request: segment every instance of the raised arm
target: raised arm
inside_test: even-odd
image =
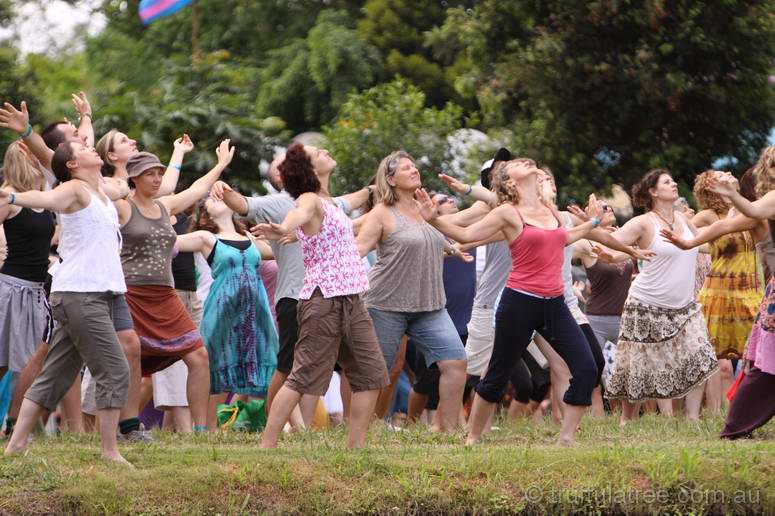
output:
[[[31,190],[26,192],[16,193],[9,192],[0,188],[0,206],[11,204],[32,209],[44,209],[56,212],[61,212],[66,210],[77,203],[80,199],[79,194],[80,188],[73,182],[69,181],[52,190],[46,191]]]
[[[767,219],[775,216],[775,191],[771,191],[766,194],[760,199],[754,202],[750,202],[739,193],[737,186],[737,180],[729,173],[723,173],[716,176],[710,186],[711,190],[729,199],[737,210],[745,216],[756,219]]]
[[[690,249],[712,241],[726,234],[742,231],[753,230],[757,225],[759,221],[742,215],[735,216],[722,219],[710,225],[700,229],[693,239],[687,240],[683,239],[676,233],[664,228],[660,231],[660,235],[667,241],[682,249]]]
[[[12,104],[5,102],[0,110],[0,126],[18,133],[30,150],[37,158],[46,169],[51,170],[51,162],[54,152],[46,146],[41,136],[35,132],[29,122],[29,115],[26,101],[22,101],[18,111]]]
[[[180,252],[199,252],[205,257],[209,255],[215,243],[215,238],[211,232],[200,230],[177,236],[176,244]]]
[[[491,211],[491,206],[483,201],[477,201],[470,207],[456,213],[440,216],[446,221],[452,224],[465,227],[479,221]]]
[[[350,210],[356,210],[363,206],[367,201],[369,197],[370,188],[371,189],[375,188],[372,186],[366,186],[366,187],[351,193],[340,196],[339,195],[339,199],[344,200],[350,208]]]
[[[83,135],[86,139],[86,145],[92,147],[95,145],[95,136],[92,121],[92,108],[84,91],[81,91],[76,94],[72,94],[72,98],[73,104],[79,116],[78,134]]]
[[[416,202],[424,219],[445,235],[457,242],[462,244],[485,240],[502,231],[508,237],[515,238],[522,231],[522,224],[514,217],[509,218],[506,213],[513,214],[512,206],[502,205],[494,209],[479,221],[465,228],[450,223],[442,217],[438,217],[436,205],[425,190],[419,189],[415,193]]]
[[[176,139],[173,145],[173,152],[166,170],[164,174],[160,188],[157,196],[160,197],[174,194],[179,178],[182,164],[184,156],[193,149],[194,145],[186,133],[180,138]]]
[[[183,211],[207,195],[214,184],[231,161],[235,151],[234,147],[230,147],[230,139],[225,139],[216,150],[218,158],[218,163],[206,174],[197,180],[187,189],[177,194],[160,198],[159,201],[163,203],[171,216]]]
[[[252,229],[254,235],[257,233],[265,238],[272,240],[278,240],[290,233],[312,221],[316,214],[323,209],[320,198],[314,193],[308,192],[303,194],[298,198],[296,207],[288,213],[282,223],[278,224],[274,223],[269,223],[259,224]]]
[[[130,191],[129,187],[126,181],[116,178],[105,178],[105,179],[102,185],[103,190],[112,202],[120,199],[124,199],[129,195]]]
[[[461,196],[469,196],[478,201],[489,203],[496,201],[496,197],[494,193],[480,185],[469,185],[462,182],[451,176],[444,174],[439,174],[439,178],[451,189]]]
[[[249,207],[247,200],[244,196],[233,190],[229,185],[222,181],[217,181],[213,186],[211,190],[211,195],[214,200],[218,201],[222,201],[234,212],[242,216],[247,216]]]

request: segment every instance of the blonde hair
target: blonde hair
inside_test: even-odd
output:
[[[492,172],[491,183],[491,191],[496,194],[497,201],[497,205],[508,203],[517,204],[520,198],[515,185],[509,183],[510,178],[508,174],[508,166],[511,162],[500,162]]]
[[[717,214],[721,214],[725,213],[729,210],[730,206],[721,196],[712,191],[709,187],[715,176],[715,171],[711,170],[707,170],[697,176],[693,189],[693,194],[701,209],[709,209]]]
[[[108,155],[109,153],[114,151],[114,142],[115,136],[119,133],[118,129],[113,128],[100,138],[95,147],[103,162],[102,169],[102,176],[112,176],[115,170],[115,166],[110,159]]]
[[[753,168],[753,172],[756,182],[756,194],[760,199],[767,193],[775,187],[775,181],[770,177],[769,170],[772,169],[775,171],[775,146],[767,146],[761,153],[757,162]]]
[[[376,202],[391,206],[398,202],[398,197],[393,186],[388,183],[387,178],[393,176],[398,169],[401,159],[405,158],[414,162],[414,158],[405,151],[399,150],[393,152],[384,158],[380,163],[377,169],[375,178],[376,190]]]
[[[46,180],[44,174],[30,159],[22,149],[22,143],[18,140],[9,145],[4,156],[3,169],[4,180],[2,187],[10,186],[18,192],[22,192],[34,190],[45,190]]]

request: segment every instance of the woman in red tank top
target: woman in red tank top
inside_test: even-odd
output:
[[[564,228],[556,211],[540,199],[537,175],[539,170],[532,159],[520,158],[500,164],[494,172],[492,188],[497,195],[499,205],[476,224],[463,228],[437,218],[433,203],[424,191],[418,190],[417,197],[424,217],[441,232],[458,242],[465,243],[502,238],[509,242],[512,259],[512,268],[497,311],[494,347],[487,372],[478,385],[470,418],[467,445],[478,440],[487,421],[505,392],[512,368],[529,343],[534,331],[542,335],[568,364],[573,377],[563,399],[567,405],[559,438],[559,443],[572,443],[585,408],[591,404],[591,394],[596,382],[597,368],[584,336],[564,302],[561,272],[564,247],[583,237],[600,223],[603,213],[602,207],[592,195],[587,210],[591,220],[571,229]]]

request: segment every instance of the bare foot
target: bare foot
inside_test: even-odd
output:
[[[574,447],[578,445],[577,441],[572,437],[562,437],[562,436],[558,438],[557,445],[567,447]]]
[[[114,454],[102,454],[103,459],[117,463],[132,469],[135,469],[135,466],[125,459],[120,453]]]

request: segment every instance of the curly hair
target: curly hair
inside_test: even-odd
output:
[[[405,158],[414,162],[412,156],[405,151],[401,150],[397,150],[385,157],[380,163],[377,169],[375,177],[376,189],[376,202],[391,206],[395,204],[398,200],[394,187],[389,184],[387,178],[395,174],[398,169],[401,159]]]
[[[633,185],[631,192],[633,205],[648,211],[652,209],[653,203],[649,190],[656,187],[660,177],[665,174],[672,177],[671,172],[666,169],[658,168],[649,171],[642,177],[640,181]]]
[[[278,166],[281,176],[284,188],[293,198],[297,198],[303,194],[309,192],[316,193],[320,191],[321,184],[316,174],[310,158],[307,153],[303,144],[297,143],[288,148],[284,161]]]
[[[207,199],[202,199],[195,206],[189,225],[189,230],[192,231],[203,230],[214,234],[218,233],[220,229],[208,212],[205,205]],[[238,217],[236,213],[233,213],[232,218],[236,231],[241,234],[246,234],[247,230],[246,226]]]
[[[516,188],[511,184],[509,184],[508,166],[510,162],[503,162],[498,164],[492,172],[491,179],[491,191],[497,196],[497,205],[508,203],[517,204],[520,198]]]
[[[775,146],[767,146],[761,153],[757,162],[753,168],[753,173],[756,179],[756,193],[760,199],[767,193],[775,187],[775,178],[771,177],[770,172],[771,170],[775,176]]]
[[[696,177],[693,189],[693,194],[701,209],[709,209],[719,215],[726,213],[729,209],[729,203],[722,198],[721,196],[710,190],[709,186],[714,180],[715,171],[711,170],[706,170]]]
[[[756,180],[754,172],[754,167],[750,167],[739,180],[740,190],[740,194],[749,201],[752,202],[756,201],[758,197],[756,193]]]

